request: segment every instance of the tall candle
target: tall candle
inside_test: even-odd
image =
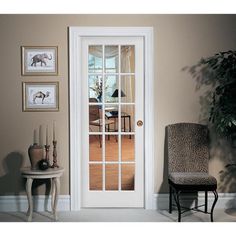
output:
[[[42,125],[40,125],[39,128],[39,145],[43,145],[43,141],[42,138],[43,140],[42,129]]]
[[[56,128],[56,121],[54,119],[53,124],[53,141],[57,140],[56,139],[56,134],[55,136],[56,132],[55,130]]]
[[[36,144],[37,142],[37,131],[38,130],[34,129],[33,139],[33,143]]]
[[[46,131],[46,145],[49,145],[48,138],[48,126],[47,124]]]

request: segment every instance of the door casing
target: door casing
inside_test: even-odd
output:
[[[70,61],[69,65],[70,79],[69,89],[70,95],[69,102],[70,100],[70,185],[71,207],[71,211],[77,211],[81,209],[81,160],[82,156],[81,139],[81,129],[82,131],[81,122],[81,84],[82,78],[81,73],[82,69],[81,52],[82,37],[117,36],[117,37],[121,36],[134,37],[138,36],[144,38],[144,98],[144,108],[145,106],[144,115],[145,126],[144,135],[144,209],[153,209],[154,179],[154,108],[154,93],[153,89],[154,85],[153,58],[154,55],[153,50],[153,27],[69,27],[69,44]]]

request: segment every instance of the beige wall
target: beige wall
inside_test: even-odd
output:
[[[29,164],[27,149],[33,140],[33,130],[41,125],[52,125],[52,121],[56,119],[58,130],[58,153],[60,165],[64,166],[66,171],[62,179],[61,194],[69,194],[69,100],[68,83],[69,79],[68,72],[68,26],[154,26],[154,33],[155,97],[155,192],[167,192],[166,177],[164,171],[164,129],[167,124],[181,121],[198,122],[202,119],[200,115],[201,109],[200,99],[203,92],[196,90],[196,84],[189,74],[181,70],[184,66],[194,64],[202,57],[211,55],[221,50],[235,49],[236,35],[236,16],[232,15],[111,15],[0,15],[0,102],[1,119],[0,126],[0,138],[1,142],[0,155],[0,195],[23,194],[23,185],[20,177],[19,168]],[[21,77],[20,50],[21,45],[33,46],[40,45],[59,45],[59,76]],[[60,111],[44,113],[38,112],[22,112],[22,91],[21,86],[23,81],[57,81],[60,80]],[[224,169],[224,164],[233,159],[232,152],[228,148],[223,151],[218,146],[212,150],[212,156],[210,164],[210,171],[220,180],[220,191],[235,191],[231,183],[227,183],[220,179],[220,171],[230,175]],[[36,183],[42,187],[36,188],[43,190],[43,183]]]

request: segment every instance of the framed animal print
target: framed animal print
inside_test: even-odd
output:
[[[59,109],[59,82],[24,82],[22,83],[23,93],[23,111],[58,111]]]
[[[58,73],[58,47],[56,46],[22,46],[21,49],[21,56],[22,64],[21,68],[22,72],[22,75],[41,75],[39,76],[46,75],[57,75]]]

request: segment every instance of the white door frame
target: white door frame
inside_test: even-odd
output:
[[[133,37],[138,36],[144,38],[144,82],[145,86],[144,93],[145,94],[144,103],[145,108],[144,115],[144,159],[144,204],[145,209],[153,209],[154,179],[154,102],[153,89],[154,85],[153,62],[153,27],[69,27],[69,39],[70,61],[69,65],[70,75],[70,89],[69,87],[70,97],[70,184],[71,206],[71,210],[76,211],[80,210],[81,206],[81,162],[82,154],[81,141],[81,111],[81,70],[81,37],[116,36],[122,36]]]

